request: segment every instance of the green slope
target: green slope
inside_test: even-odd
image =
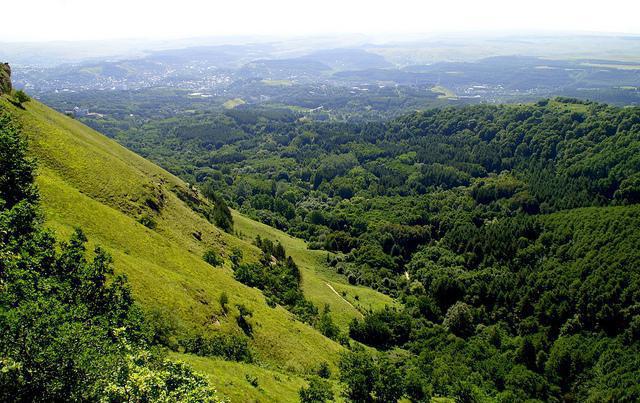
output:
[[[199,372],[207,375],[214,384],[219,385],[218,390],[225,390],[225,395],[234,402],[280,402],[299,401],[298,393],[301,387],[308,383],[300,376],[272,369],[268,369],[248,364],[243,364],[221,360],[204,358],[193,355],[175,353],[170,357],[186,362]],[[335,402],[343,401],[340,395],[340,386],[337,381],[332,381],[334,390]],[[253,379],[257,380],[257,387],[251,384],[248,379]]]
[[[336,324],[346,331],[349,323],[354,317],[361,317],[364,312],[371,309],[380,309],[387,305],[392,306],[396,303],[390,297],[366,287],[348,284],[343,277],[338,275],[332,270],[326,267],[325,262],[327,252],[307,249],[306,241],[291,236],[270,226],[254,221],[234,211],[234,219],[235,227],[242,237],[248,240],[254,239],[258,235],[274,240],[279,240],[301,269],[302,279],[302,287],[305,294],[315,305],[321,307],[325,304],[329,305]]]
[[[38,162],[37,180],[45,213],[46,224],[61,236],[68,236],[75,227],[82,227],[93,246],[99,244],[113,256],[115,270],[128,276],[136,298],[146,309],[159,308],[174,315],[187,332],[220,332],[241,333],[235,322],[236,311],[234,307],[228,316],[223,314],[217,299],[223,291],[228,294],[231,307],[240,302],[255,312],[251,320],[254,330],[253,348],[261,366],[299,374],[307,373],[323,361],[328,361],[334,367],[342,347],[296,319],[286,309],[268,307],[261,292],[235,281],[227,259],[224,268],[212,268],[201,259],[204,249],[213,248],[228,258],[230,247],[242,248],[246,259],[256,259],[259,251],[246,240],[242,240],[219,230],[190,208],[183,200],[190,199],[193,205],[206,203],[199,195],[180,180],[153,164],[78,122],[34,101],[27,103],[24,110],[14,107],[4,100],[0,100],[0,106],[12,111],[20,120],[29,139],[30,151]],[[358,294],[364,307],[379,306],[393,301],[379,293],[349,286],[320,267],[323,255],[306,250],[304,243],[236,214],[239,230],[248,236],[258,235],[281,239],[290,253],[303,269],[304,291],[313,302],[320,306],[326,303],[331,305],[340,324],[344,325],[360,313],[329,288],[326,283],[332,284],[338,291],[346,290],[348,298]],[[218,385],[221,392],[237,396],[244,392],[235,385]],[[137,222],[142,215],[152,216],[157,223],[155,229],[150,229]],[[213,364],[201,364],[202,369],[216,368],[214,375],[225,369],[235,373],[234,363],[219,368]],[[205,359],[190,360],[202,363]]]

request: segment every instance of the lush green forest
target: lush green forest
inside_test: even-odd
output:
[[[349,325],[349,338],[382,351],[378,354],[353,346],[341,362],[341,378],[352,401],[392,401],[404,395],[415,401],[427,401],[433,396],[449,396],[461,401],[634,401],[640,399],[636,381],[640,376],[640,253],[636,247],[640,242],[640,108],[620,108],[563,97],[534,104],[431,109],[384,122],[358,123],[308,121],[290,110],[239,107],[220,113],[206,113],[101,128],[123,144],[149,158],[245,214],[310,242],[312,248],[325,250],[328,264],[352,284],[368,286],[397,298],[402,307],[374,310]],[[276,246],[256,241],[266,254],[261,263],[236,269],[236,279],[262,289],[270,299],[308,318],[319,316],[298,291],[297,269]]]
[[[279,337],[302,345],[295,358],[306,357],[321,343],[335,358],[301,364],[306,382],[294,382],[293,394],[306,402],[327,401],[339,396],[354,402],[428,401],[446,396],[460,402],[501,401],[636,401],[640,399],[640,231],[640,108],[623,108],[559,97],[534,104],[431,109],[380,122],[323,122],[309,119],[290,109],[247,107],[154,119],[96,119],[91,124],[199,188],[161,190],[168,177],[143,195],[132,219],[147,233],[162,234],[164,220],[171,218],[171,229],[184,219],[216,224],[215,241],[182,249],[195,251],[207,274],[196,271],[179,280],[186,290],[187,278],[226,284],[213,302],[201,288],[196,296],[198,307],[216,306],[205,319],[233,329],[223,334],[201,324],[187,331],[167,309],[143,309],[135,299],[127,277],[114,272],[112,259],[103,249],[87,250],[88,238],[79,228],[64,242],[44,227],[33,162],[26,157],[26,138],[13,114],[0,115],[0,391],[2,400],[215,401],[220,399],[205,377],[170,357],[179,353],[196,363],[215,358],[248,371],[265,371],[283,363],[267,355]],[[258,226],[239,225],[229,207],[304,240],[346,287],[368,287],[393,297],[397,305],[356,310],[343,291],[329,290],[355,311],[343,328],[335,324],[329,304],[318,306],[303,287],[303,269],[310,254],[297,263],[281,241],[242,233]],[[244,371],[242,396],[259,392],[265,379]],[[185,230],[191,246],[212,235],[199,223]],[[166,204],[182,201],[188,212],[176,219]],[[285,311],[295,337],[279,328]],[[251,297],[245,286],[256,288],[265,298]],[[11,106],[22,111],[28,98]],[[78,123],[59,115],[60,124]]]

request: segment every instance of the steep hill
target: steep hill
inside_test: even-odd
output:
[[[275,371],[273,377],[285,381],[261,383],[260,388],[246,393],[253,387],[247,382],[233,382],[238,372],[256,365],[242,364],[216,366],[214,359],[183,356],[186,360],[200,363],[199,369],[215,368],[212,381],[222,393],[268,400],[276,395],[269,387],[280,389],[286,382],[295,393],[302,381],[298,378],[326,361],[333,369],[342,347],[300,321],[282,307],[269,308],[261,291],[235,281],[228,258],[232,248],[240,248],[246,260],[256,260],[260,251],[249,242],[256,235],[281,240],[300,265],[305,295],[318,306],[330,304],[340,326],[361,314],[354,306],[332,290],[345,290],[347,299],[358,295],[362,307],[378,307],[393,302],[387,297],[363,288],[350,286],[342,279],[322,269],[320,256],[307,251],[303,242],[282,234],[273,234],[270,229],[239,215],[235,216],[244,240],[217,229],[196,211],[209,204],[193,188],[167,172],[69,117],[60,114],[35,101],[26,104],[23,110],[1,99],[0,106],[17,116],[29,138],[30,150],[38,163],[37,180],[47,225],[65,238],[77,227],[83,228],[91,245],[100,245],[112,255],[116,272],[126,274],[136,298],[148,312],[166,312],[166,320],[176,325],[175,337],[197,334],[243,334],[236,322],[238,311],[235,304],[244,304],[253,314],[249,320],[254,330],[250,345],[261,368],[247,370],[263,374],[271,368],[285,374],[279,377]],[[216,250],[226,260],[223,268],[213,268],[201,258],[206,249]],[[229,312],[225,314],[218,300],[224,291],[229,297]],[[145,226],[140,221],[155,224]]]

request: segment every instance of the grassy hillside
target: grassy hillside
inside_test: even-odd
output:
[[[242,303],[254,312],[251,321],[255,333],[251,344],[261,365],[299,374],[308,372],[323,361],[328,361],[333,368],[342,347],[296,319],[286,309],[268,307],[261,292],[235,281],[227,259],[223,268],[213,268],[201,259],[204,249],[212,248],[227,258],[231,247],[241,248],[246,259],[255,259],[259,251],[249,242],[220,231],[192,209],[184,200],[196,206],[206,203],[196,192],[174,176],[69,117],[64,116],[35,101],[29,102],[22,111],[3,100],[0,105],[18,116],[29,138],[31,152],[38,162],[37,181],[45,214],[46,224],[64,238],[77,227],[83,228],[92,245],[100,244],[113,256],[115,270],[128,276],[136,298],[146,310],[159,309],[172,314],[185,332],[215,332],[242,333],[235,323],[236,303]],[[383,305],[392,301],[380,294],[350,287],[321,269],[321,255],[306,250],[303,242],[275,232],[268,228],[236,214],[239,231],[251,237],[258,235],[281,239],[303,270],[304,291],[318,307],[326,303],[331,305],[340,324],[344,325],[352,318],[360,315],[358,311],[330,289],[326,284],[331,284],[339,291],[346,290],[348,300],[357,294],[363,307]],[[197,358],[203,369],[215,368],[214,379],[227,369],[231,377],[242,364],[214,365],[210,359]],[[244,389],[235,384],[220,385],[213,381],[223,393],[237,396]],[[222,311],[218,299],[223,290],[228,294],[231,311],[227,316]],[[157,223],[153,230],[139,223],[141,217],[150,217]],[[277,382],[261,386],[266,390],[270,385],[279,389]],[[292,390],[298,388],[299,378]]]
[[[225,395],[234,402],[286,402],[299,400],[298,393],[299,389],[308,384],[302,377],[273,369],[268,369],[248,364],[244,364],[216,359],[209,359],[187,354],[173,354],[172,358],[186,362],[199,372],[207,375],[210,379],[212,384],[218,385],[219,390],[225,391]],[[334,380],[334,394],[337,402],[343,401],[338,392],[340,388],[338,382]],[[249,382],[254,378],[258,382],[256,387]]]
[[[315,305],[321,307],[325,304],[329,304],[335,321],[342,329],[346,330],[350,321],[355,317],[361,317],[364,312],[371,309],[380,309],[387,305],[392,306],[396,303],[388,296],[366,287],[350,285],[340,276],[325,266],[326,252],[318,250],[308,250],[305,241],[291,236],[279,230],[253,220],[235,212],[234,217],[235,227],[243,239],[252,240],[258,235],[281,242],[287,251],[294,259],[302,271],[302,287],[305,294]]]

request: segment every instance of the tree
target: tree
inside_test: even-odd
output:
[[[223,291],[220,296],[219,299],[219,301],[221,308],[225,315],[228,313],[228,305],[229,299],[227,293]]]
[[[222,401],[217,398],[216,392],[202,375],[195,373],[190,367],[183,363],[170,361],[153,355],[145,351],[141,351],[126,355],[124,364],[113,378],[119,382],[110,381],[102,385],[104,396],[104,401],[143,401],[154,402],[171,401],[212,403]]]
[[[395,365],[384,358],[378,364],[378,377],[374,385],[374,394],[377,401],[382,402],[395,402],[403,396],[405,383],[401,372],[397,369]]]
[[[474,329],[474,324],[472,308],[468,304],[459,301],[449,308],[445,316],[443,324],[446,329],[459,336],[464,337],[471,335]]]
[[[330,313],[330,308],[328,304],[325,304],[324,308],[321,314],[316,327],[323,335],[333,340],[337,339],[339,335],[339,330],[338,326],[334,323]]]
[[[236,308],[238,309],[238,315],[236,321],[238,325],[248,337],[253,337],[253,328],[251,324],[248,320],[248,318],[253,316],[253,312],[249,309],[243,304],[236,304]]]
[[[29,101],[30,101],[31,98],[22,90],[19,90],[15,92],[14,97],[15,101],[20,105]]]
[[[203,260],[209,264],[214,267],[221,266],[224,262],[213,249],[209,249],[204,252],[203,256]]]
[[[231,262],[234,269],[239,266],[241,261],[242,261],[243,255],[243,254],[242,250],[238,247],[232,247],[232,253],[230,257]]]
[[[339,363],[340,375],[340,379],[346,386],[344,392],[346,397],[354,402],[369,402],[373,401],[372,393],[378,376],[377,368],[370,354],[363,348],[357,348],[353,351],[350,351],[343,354]]]
[[[10,209],[17,203],[21,201],[28,203],[34,203],[37,199],[37,194],[33,182],[33,174],[34,164],[26,157],[27,149],[26,141],[21,135],[18,127],[9,114],[0,111],[0,197],[4,202],[4,206],[0,205],[0,208]]]
[[[300,399],[302,403],[322,403],[328,401],[333,401],[334,395],[330,384],[326,381],[317,377],[312,377],[309,381],[308,387],[302,387],[299,392]]]
[[[331,375],[331,371],[329,366],[327,362],[325,361],[324,361],[320,363],[318,368],[316,372],[321,378],[328,379]]]
[[[218,198],[215,200],[215,204],[212,216],[212,218],[215,224],[226,232],[231,232],[233,229],[233,220],[231,212],[229,208],[222,198]]]
[[[202,187],[202,192],[214,205],[212,211],[209,215],[209,219],[217,226],[224,230],[226,232],[231,232],[233,229],[233,218],[230,210],[223,198],[215,191],[215,184],[209,179]]]

